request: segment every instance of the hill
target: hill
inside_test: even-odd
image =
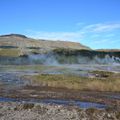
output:
[[[74,42],[62,41],[58,41],[60,40],[56,41],[49,40],[37,39],[29,38],[23,35],[17,34],[10,34],[8,35],[1,35],[0,38],[0,46],[16,46],[22,48],[30,47],[31,49],[31,47],[35,48],[50,49],[62,48],[75,49],[85,49],[89,50],[90,48],[79,43]]]
[[[7,35],[1,35],[0,38],[0,64],[107,64],[120,63],[120,50],[110,49],[112,50],[103,49],[97,50],[93,50],[88,47],[83,45],[79,43],[64,41],[55,41],[49,40],[35,39],[29,38],[23,35],[17,34],[11,34]]]

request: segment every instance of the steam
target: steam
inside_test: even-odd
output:
[[[28,57],[18,57],[14,58],[6,57],[1,57],[0,60],[0,64],[35,64],[52,65],[57,66],[63,64],[89,64],[87,65],[92,64],[109,64],[118,65],[116,64],[120,65],[120,57],[111,56],[107,54],[104,56],[100,57],[99,55],[93,56],[83,56],[79,54],[80,55],[69,55],[59,54],[55,54],[52,52],[48,53],[38,54],[29,54]]]
[[[29,55],[29,59],[30,59],[32,64],[38,63],[48,65],[59,65],[58,61],[57,61],[53,55],[51,54],[47,55],[49,54],[36,54],[38,55],[33,54],[31,55]]]
[[[56,67],[56,65],[65,64],[120,64],[120,58],[118,57],[106,55],[103,57],[102,58],[98,56],[97,55],[92,58],[91,58],[87,56],[80,56],[82,55],[76,56],[71,56],[67,57],[69,56],[65,56],[57,55],[57,56],[51,53],[49,54],[35,54],[29,55],[29,59],[30,59],[32,64],[38,63],[39,64],[51,65],[55,65]],[[62,61],[64,62],[61,62]]]
[[[110,57],[109,55],[105,55],[105,57],[104,58],[100,58],[97,56],[94,57],[94,59],[97,63],[102,64],[116,64],[120,63],[120,58],[114,56]]]

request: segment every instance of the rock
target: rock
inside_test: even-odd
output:
[[[52,105],[39,103],[35,104],[16,103],[14,102],[6,103],[8,102],[2,102],[4,103],[0,103],[0,120],[104,120],[102,119],[107,120],[111,119],[115,120],[119,120],[120,116],[120,110],[116,111],[111,111],[109,112],[105,110],[89,109],[89,110],[76,108],[74,106],[72,109],[67,106],[66,107],[61,105]],[[90,113],[93,111],[94,114]],[[88,114],[89,113],[91,114]]]

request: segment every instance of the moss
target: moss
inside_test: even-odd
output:
[[[116,114],[116,118],[119,120],[120,120],[120,112],[117,112]]]
[[[115,112],[117,107],[113,106],[109,106],[104,110],[108,111],[106,112],[109,113],[114,111]]]
[[[19,110],[18,107],[15,107],[14,110],[15,111]]]
[[[30,103],[25,103],[27,104],[23,104],[23,109],[32,109],[34,106],[34,104]]]
[[[91,115],[97,112],[98,112],[98,110],[94,108],[88,108],[87,110],[86,108],[86,113],[89,115]]]

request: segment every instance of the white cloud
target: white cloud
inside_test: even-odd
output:
[[[85,25],[81,27],[82,28],[73,32],[67,31],[69,32],[57,32],[53,31],[53,32],[42,31],[26,30],[26,35],[27,35],[33,38],[40,39],[58,40],[62,40],[69,41],[78,42],[87,43],[88,47],[90,43],[91,44],[94,45],[98,44],[102,45],[103,43],[107,45],[106,46],[110,44],[119,42],[120,41],[115,42],[117,32],[116,34],[115,30],[120,30],[120,24],[118,23],[99,23],[97,24]],[[78,23],[79,26],[79,24],[81,25],[82,23]]]
[[[120,29],[120,24],[118,23],[104,24],[106,23],[100,23],[98,24],[92,24],[84,27],[82,30],[86,32],[88,31],[91,32],[105,32],[112,31],[118,29]]]
[[[27,31],[27,35],[29,35],[31,37],[38,39],[42,39],[57,40],[64,40],[77,41],[83,38],[83,34],[77,31],[75,32],[47,32],[39,31],[27,30],[26,33]]]

